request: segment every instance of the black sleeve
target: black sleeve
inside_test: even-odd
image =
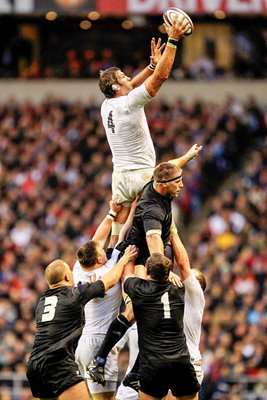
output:
[[[102,280],[97,280],[96,282],[90,283],[80,284],[80,282],[77,286],[77,288],[80,294],[82,304],[85,304],[92,299],[98,297],[104,297],[105,293],[105,289],[104,284]]]
[[[162,209],[154,205],[149,207],[143,212],[143,224],[145,232],[146,232],[153,229],[162,230],[162,224],[164,217]]]
[[[140,278],[134,277],[129,277],[125,280],[124,284],[123,289],[124,287],[124,292],[130,296],[131,299],[133,297],[135,292],[134,289],[136,285],[137,285],[140,280]]]

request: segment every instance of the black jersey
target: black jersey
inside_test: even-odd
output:
[[[118,246],[118,250],[123,250],[130,244],[136,245],[139,249],[139,254],[136,260],[136,264],[145,264],[146,259],[150,256],[146,240],[146,232],[150,230],[160,230],[163,243],[165,248],[169,240],[172,217],[172,213],[171,206],[172,198],[170,197],[163,196],[155,191],[153,187],[153,183],[151,180],[144,188],[134,214],[132,227],[128,235],[127,239]]]
[[[134,314],[137,322],[140,357],[141,361],[157,360],[166,361],[173,361],[184,357],[189,358],[189,354],[183,329],[184,299],[184,288],[179,288],[168,281],[160,282],[150,281],[134,277],[127,278],[124,284],[124,290],[130,297],[132,301]]]
[[[36,324],[36,332],[35,339],[31,356],[31,360],[33,360],[59,350],[63,349],[73,358],[75,350],[84,325],[84,305],[90,300],[96,297],[104,297],[105,291],[104,284],[100,279],[92,284],[88,283],[80,285],[76,287],[64,286],[54,289],[50,289],[46,291],[39,301],[35,312]]]

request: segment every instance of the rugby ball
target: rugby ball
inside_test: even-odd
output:
[[[186,31],[184,35],[187,36],[192,34],[194,27],[193,23],[191,19],[187,13],[180,9],[175,7],[170,7],[166,9],[163,14],[163,18],[164,22],[169,29],[172,25],[173,21],[177,16],[178,22],[181,17],[181,16],[185,16],[189,22],[189,23],[191,27]]]

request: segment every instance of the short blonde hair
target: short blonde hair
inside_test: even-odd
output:
[[[60,259],[57,259],[52,262],[46,267],[45,272],[45,277],[48,284],[49,285],[53,285],[58,283],[64,279],[66,271],[66,267],[69,265],[66,262]]]
[[[177,167],[172,163],[168,162],[162,162],[155,168],[153,176],[154,181],[158,183],[162,183],[165,181],[167,181],[175,176],[179,177],[180,176],[182,172],[181,168]]]

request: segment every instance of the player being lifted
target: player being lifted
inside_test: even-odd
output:
[[[131,203],[141,191],[145,184],[151,179],[156,163],[156,155],[145,114],[144,107],[158,92],[163,83],[168,79],[176,56],[178,41],[190,27],[187,18],[181,18],[179,22],[175,20],[172,27],[166,29],[168,36],[167,44],[161,44],[161,38],[157,42],[152,37],[150,64],[134,78],[127,77],[118,67],[112,67],[104,71],[100,71],[99,85],[106,98],[103,102],[101,108],[101,116],[113,158],[112,191],[113,197],[123,207],[116,217],[112,227],[112,234],[115,245],[121,228],[128,216]]]

